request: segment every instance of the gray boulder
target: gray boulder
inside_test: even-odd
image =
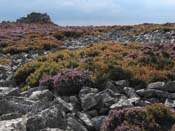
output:
[[[31,105],[30,105],[23,103],[25,101],[18,102],[14,100],[8,101],[10,100],[4,99],[2,100],[0,100],[0,114],[6,114],[16,112],[24,114],[25,113],[29,112],[31,108]]]
[[[66,130],[69,131],[88,131],[84,125],[76,119],[72,117],[70,117],[66,120],[68,121],[68,126]]]
[[[154,89],[168,92],[173,93],[175,93],[175,81],[170,81],[165,84],[165,82],[160,82],[150,83],[147,88],[152,89]]]
[[[126,80],[118,80],[120,81],[115,81],[115,84],[122,87],[128,87],[129,86],[129,82]]]
[[[84,87],[80,90],[79,95],[79,97],[81,102],[81,106],[84,111],[87,111],[94,107],[98,104],[98,100],[97,102],[95,95],[98,91],[98,90],[94,88]]]
[[[111,89],[108,89],[104,90],[100,92],[95,95],[96,99],[98,102],[98,108],[100,109],[104,108],[102,107],[108,108],[113,104],[119,100],[119,98],[123,95],[116,93],[114,93]]]
[[[26,122],[25,118],[17,118],[19,119],[14,119],[10,120],[0,121],[0,131],[27,131],[26,128]]]
[[[65,130],[64,129],[66,128],[67,124],[65,117],[64,112],[59,109],[59,107],[53,106],[51,107],[46,109],[36,114],[28,114],[28,117],[26,125],[27,131],[36,131],[46,128],[57,128]]]
[[[19,88],[3,87],[0,87],[0,99],[5,97],[8,96],[20,96],[20,92]]]
[[[65,112],[72,112],[74,109],[73,105],[70,103],[68,103],[60,97],[56,97],[55,99],[51,104],[52,106],[57,105],[59,106],[59,109],[64,111]]]
[[[132,88],[128,87],[124,87],[125,94],[130,98],[138,98],[138,95],[137,95],[135,90]]]
[[[36,91],[32,93],[29,97],[29,99],[33,100],[46,101],[52,101],[54,96],[53,95],[49,90],[44,90],[42,91]]]
[[[90,117],[86,114],[81,112],[77,112],[79,113],[77,114],[79,118],[86,126],[89,130],[92,130],[93,128],[93,124]]]
[[[94,93],[90,93],[85,95],[81,97],[80,98],[81,102],[81,106],[84,111],[87,111],[91,109],[97,105],[98,103],[98,101],[97,101]]]
[[[167,82],[163,89],[162,90],[175,93],[175,81],[171,81]]]
[[[116,93],[123,93],[123,89],[125,84],[124,85],[123,81],[116,81],[108,80],[105,84],[105,89],[109,89],[115,92]]]
[[[175,100],[170,99],[166,99],[165,104],[164,102],[165,106],[166,106],[170,107],[174,109],[175,109]]]
[[[164,88],[165,84],[165,82],[156,82],[148,84],[147,88],[149,89],[153,89],[162,90]]]
[[[82,97],[87,94],[92,93],[97,93],[98,91],[98,89],[94,88],[92,88],[84,86],[84,88],[83,86],[79,93],[79,97]]]
[[[133,107],[135,102],[139,101],[141,99],[139,98],[132,98],[128,99],[124,98],[121,98],[118,102],[110,106],[112,107],[109,108],[113,109],[117,109],[129,107]]]
[[[148,89],[140,89],[142,90],[137,90],[136,93],[140,96],[146,98],[156,97],[161,98],[168,98],[169,97],[169,93],[168,92],[160,91],[162,90]]]

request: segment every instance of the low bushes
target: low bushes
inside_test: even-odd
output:
[[[74,51],[66,50],[59,51],[45,56],[40,57],[34,62],[39,62],[41,66],[37,67],[35,71],[29,74],[24,71],[32,66],[33,62],[29,62],[17,70],[16,74],[16,78],[22,78],[20,82],[30,86],[37,85],[44,74],[53,75],[58,71],[63,68],[73,68],[87,72],[90,76],[95,82],[97,86],[101,86],[107,79],[118,80],[125,79],[130,80],[133,87],[140,84],[161,80],[165,81],[169,79],[174,79],[175,73],[175,58],[170,54],[172,51],[170,47],[171,45],[166,44],[167,47],[162,48],[155,50],[156,46],[144,45],[133,43],[125,45],[121,44],[114,44],[110,42],[104,42],[92,46],[86,47],[82,49]],[[143,58],[148,57],[149,60],[153,56],[145,53],[145,47],[150,47],[147,49],[154,53],[159,52],[154,57],[156,61],[148,60],[143,60]],[[161,54],[161,50],[169,54],[169,59],[165,58],[166,56]],[[23,78],[27,73],[29,75]],[[17,73],[21,71],[23,73]]]
[[[83,33],[79,31],[61,31],[57,32],[53,35],[56,39],[61,40],[65,38],[77,38],[83,35]]]
[[[42,39],[38,39],[38,38],[34,40],[30,40],[32,41],[28,43],[21,43],[14,45],[8,46],[2,49],[3,54],[4,53],[7,53],[14,54],[22,52],[30,52],[32,50],[48,50],[58,47],[63,46],[64,44],[63,42],[54,40]]]
[[[151,105],[144,107],[146,108],[141,107],[137,107],[129,108],[118,110],[112,110],[109,114],[105,121],[103,123],[101,129],[101,131],[166,131],[171,130],[171,129],[175,123],[175,114],[173,111],[161,104],[153,104],[155,105]]]
[[[93,83],[92,82],[88,76],[82,72],[74,69],[61,69],[57,74],[52,77],[47,77],[44,79],[40,81],[40,85],[48,86],[49,89],[54,90],[55,93],[61,95],[67,95],[78,94],[78,93],[83,86],[89,86]]]

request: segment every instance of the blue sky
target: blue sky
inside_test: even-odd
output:
[[[0,0],[0,21],[4,20],[8,20],[13,21],[22,16],[34,11],[39,12],[47,12],[51,17],[54,22],[60,25],[104,25],[127,24],[136,24],[148,22],[156,23],[175,22],[175,0]]]

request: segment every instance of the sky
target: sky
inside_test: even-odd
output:
[[[55,24],[67,26],[66,25],[105,25],[125,25],[145,23],[158,23],[175,22],[175,0],[0,0],[0,21],[8,20],[11,21],[15,21],[16,19],[26,15],[32,12],[48,13]]]

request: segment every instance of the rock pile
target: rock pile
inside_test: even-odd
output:
[[[147,88],[143,89],[135,90],[134,87],[129,87],[129,82],[125,80],[117,81],[113,81],[109,80],[103,90],[99,90],[91,87],[83,86],[77,95],[66,96],[62,96],[56,95],[45,86],[35,87],[37,88],[32,88],[27,91],[23,92],[17,87],[0,87],[0,129],[3,131],[15,130],[16,131],[58,131],[64,130],[71,131],[99,131],[103,121],[106,117],[111,109],[122,109],[126,107],[138,107],[148,105],[154,103],[163,103],[167,106],[174,108],[175,106],[174,100],[175,96],[175,82],[171,81],[167,83],[161,82],[152,83],[148,84]]]

